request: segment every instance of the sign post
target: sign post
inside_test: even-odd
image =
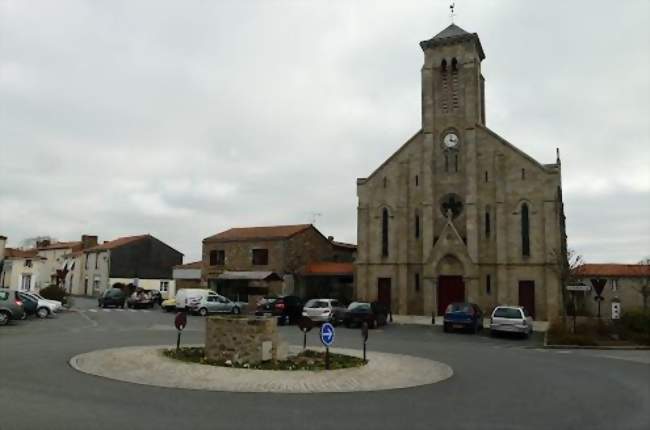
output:
[[[178,355],[180,347],[181,334],[187,323],[187,317],[186,313],[181,311],[177,313],[175,319],[174,323],[177,330],[177,339],[176,352]]]
[[[306,344],[307,334],[313,327],[313,322],[310,318],[306,317],[303,317],[298,321],[298,325],[300,329],[303,333],[303,350],[307,349],[306,348]]]
[[[599,278],[594,278],[590,280],[596,294],[594,298],[598,304],[598,318],[601,318],[601,302],[605,299],[602,295],[603,290],[607,282],[607,279]]]
[[[368,324],[365,320],[362,324],[361,331],[362,336],[363,340],[363,358],[364,362],[367,362],[366,355],[366,347],[368,336]]]
[[[576,292],[585,292],[590,290],[591,288],[590,286],[581,284],[577,284],[575,285],[567,285],[566,290],[570,292],[572,297],[572,303],[573,325],[573,334],[577,333],[576,332],[577,306],[576,301]]]
[[[322,344],[326,347],[325,364],[326,370],[330,369],[329,347],[333,344],[335,336],[335,331],[333,325],[327,322],[321,326],[320,333],[320,337]]]

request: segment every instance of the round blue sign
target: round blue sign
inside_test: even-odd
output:
[[[320,333],[320,338],[323,345],[327,347],[331,346],[334,340],[335,336],[335,331],[333,325],[329,323],[325,323],[321,326]]]

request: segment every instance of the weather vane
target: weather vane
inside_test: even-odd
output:
[[[455,13],[455,2],[452,2],[449,7],[450,11],[450,15],[449,15],[451,19],[452,25],[454,22],[454,18],[456,14]]]

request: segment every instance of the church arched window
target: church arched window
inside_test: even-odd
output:
[[[417,240],[420,236],[420,215],[418,210],[416,210],[414,218],[414,229],[415,237]]]
[[[491,234],[491,220],[490,207],[488,206],[485,211],[484,219],[485,237],[489,238]]]
[[[530,255],[530,233],[529,212],[529,208],[527,204],[523,203],[521,207],[521,233],[522,251],[522,255],[526,257]]]
[[[451,62],[452,70],[453,71],[457,71],[458,69],[458,62],[456,58],[454,57]]]
[[[389,216],[388,209],[384,208],[382,211],[382,228],[381,232],[382,254],[383,257],[387,257],[389,254]]]
[[[446,59],[442,59],[440,67],[442,72],[446,72],[447,70],[447,63]]]

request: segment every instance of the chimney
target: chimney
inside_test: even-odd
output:
[[[52,242],[48,239],[44,239],[42,240],[38,240],[36,243],[36,248],[40,248],[49,246],[51,243]]]
[[[82,249],[86,249],[91,248],[98,245],[98,236],[94,235],[82,235],[81,239],[82,245]]]
[[[5,252],[7,237],[5,236],[0,235],[0,262],[2,262],[3,261],[5,256]]]

